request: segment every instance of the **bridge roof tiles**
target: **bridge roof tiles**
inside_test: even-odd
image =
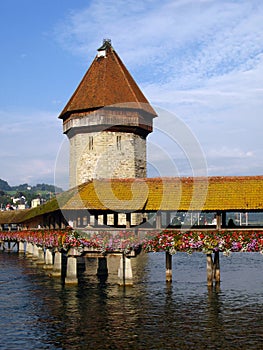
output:
[[[230,211],[235,210],[263,210],[263,176],[239,176],[235,177],[210,177],[194,178],[190,177],[180,178],[156,178],[134,179],[112,179],[96,180],[80,185],[77,192],[67,201],[63,207],[65,209],[79,209],[87,208],[92,210],[133,211],[155,211],[159,210],[170,211],[180,210],[185,211],[191,210],[206,211],[226,210]]]
[[[18,210],[3,212],[0,213],[0,224],[9,223],[17,223],[24,222],[33,218],[47,213],[51,213],[60,210],[91,210],[103,212],[116,211],[124,212],[135,211],[186,211],[190,210],[197,211],[263,211],[263,176],[234,176],[232,177],[205,177],[195,178],[189,177],[130,179],[107,179],[90,181],[63,193],[41,206],[27,210]]]

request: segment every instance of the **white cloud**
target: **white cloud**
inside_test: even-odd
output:
[[[263,80],[263,3],[259,0],[242,0],[238,1],[226,0],[163,0],[148,0],[141,2],[130,0],[95,0],[87,2],[88,6],[70,10],[64,20],[57,24],[55,30],[55,38],[64,49],[75,55],[74,60],[82,60],[88,70],[88,62],[92,61],[103,38],[111,38],[117,52],[151,103],[170,111],[190,130],[196,147],[191,148],[188,143],[184,144],[174,118],[166,113],[162,114],[155,122],[156,128],[168,133],[168,137],[179,144],[175,147],[157,132],[150,136],[149,141],[159,146],[159,151],[149,155],[149,160],[156,169],[160,169],[163,176],[176,172],[182,174],[189,169],[189,157],[197,173],[202,167],[196,160],[195,150],[199,149],[204,155],[209,173],[214,175],[249,174],[263,174],[263,144],[262,140]],[[61,142],[63,139],[61,121],[57,119],[58,112],[34,111],[19,112],[10,110],[0,112],[0,153],[2,164],[0,178],[7,179],[11,184],[53,181],[55,159]],[[165,151],[172,167],[162,158]],[[55,106],[61,104],[54,96],[52,104]],[[57,172],[62,171],[65,160]],[[21,59],[28,56],[21,52]]]
[[[71,13],[67,19],[66,23],[57,27],[57,36],[67,49],[87,55],[87,52],[92,52],[106,35],[112,37],[114,45],[128,64],[135,70],[139,68],[147,69],[147,65],[154,67],[154,71],[164,72],[167,78],[188,79],[190,74],[192,79],[208,77],[222,71],[232,70],[236,64],[240,65],[248,62],[248,58],[262,52],[262,6],[259,1],[255,2],[239,1],[238,3],[230,1],[146,1],[142,3],[131,1],[92,1],[88,7]]]
[[[212,158],[235,158],[244,159],[248,158],[253,157],[253,152],[251,151],[247,151],[245,152],[241,149],[237,147],[235,148],[228,148],[225,146],[221,146],[221,148],[217,148],[215,149],[211,148],[207,153],[207,157]]]
[[[2,111],[0,113],[1,118],[0,139],[0,155],[3,166],[1,167],[0,178],[5,179],[12,185],[24,183],[34,184],[38,182],[42,182],[53,183],[54,175],[54,168],[56,156],[62,137],[61,122],[57,120],[56,115],[50,112],[38,111],[29,111],[26,113],[19,113],[16,111]]]
[[[57,39],[68,49],[81,55],[89,53],[92,59],[95,55],[95,49],[100,45],[102,37],[111,37],[114,46],[150,101],[154,104],[167,109],[181,118],[193,132],[208,160],[208,170],[222,174],[226,173],[226,166],[232,158],[232,173],[256,172],[263,173],[263,165],[261,132],[263,101],[262,96],[263,88],[263,51],[262,47],[263,37],[263,2],[255,0],[251,1],[212,0],[202,1],[185,0],[177,1],[168,0],[162,2],[156,0],[143,2],[127,1],[91,1],[88,7],[70,13],[64,24],[57,27]],[[172,131],[174,127],[174,120],[161,117],[154,123],[159,129]],[[158,143],[157,134],[150,139]],[[239,166],[240,159],[246,160]]]

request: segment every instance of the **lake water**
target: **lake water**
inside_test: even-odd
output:
[[[192,254],[178,253],[173,257],[173,281],[170,285],[165,283],[165,253],[143,254],[133,261],[134,286],[124,288],[117,285],[117,273],[111,272],[106,282],[99,281],[93,273],[96,269],[95,259],[89,261],[91,269],[80,276],[79,285],[62,285],[59,279],[52,278],[40,267],[35,266],[29,259],[14,253],[0,252],[0,349],[114,349],[263,349],[263,255],[256,253],[234,253],[229,257],[220,256],[221,270],[221,288],[208,288],[206,284],[206,257],[201,253]]]

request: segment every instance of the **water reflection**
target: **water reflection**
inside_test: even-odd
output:
[[[205,256],[201,254],[177,254],[173,259],[173,283],[165,284],[165,254],[154,254],[142,255],[136,260],[132,260],[135,286],[123,288],[117,285],[117,269],[119,261],[113,259],[109,265],[109,278],[105,281],[100,281],[96,275],[97,264],[95,260],[87,261],[88,268],[81,274],[79,286],[63,285],[59,279],[50,278],[43,269],[33,265],[30,261],[15,254],[0,254],[1,271],[0,284],[0,300],[1,316],[0,323],[1,349],[168,349],[262,349],[263,322],[262,309],[263,297],[262,293],[263,279],[262,272],[263,258],[260,254],[243,255],[239,254],[221,258],[222,285],[206,288],[206,263]]]

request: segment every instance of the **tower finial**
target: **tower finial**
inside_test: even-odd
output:
[[[111,39],[107,38],[106,38],[104,39],[103,40],[103,44],[107,44],[111,46]]]
[[[100,51],[104,51],[113,46],[111,44],[111,39],[103,39],[103,43],[102,46],[97,50]]]
[[[106,57],[107,51],[108,49],[112,49],[111,43],[111,39],[103,39],[103,43],[101,47],[97,50],[98,52],[97,56],[98,58],[102,57]]]

